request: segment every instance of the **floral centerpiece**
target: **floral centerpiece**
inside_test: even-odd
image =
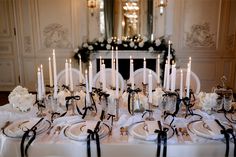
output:
[[[150,41],[147,37],[138,35],[136,35],[132,37],[123,37],[122,40],[119,39],[115,37],[105,39],[101,37],[97,39],[92,42],[85,42],[79,47],[75,51],[75,53],[74,58],[78,60],[79,61],[80,56],[83,63],[84,61],[84,63],[88,62],[90,58],[90,54],[95,53],[100,50],[106,50],[111,51],[112,47],[116,48],[117,46],[118,50],[137,50],[137,54],[140,51],[147,51],[147,53],[160,54],[160,59],[161,57],[160,64],[160,68],[164,70],[165,62],[166,58],[167,60],[168,50],[168,44],[164,38],[160,38]],[[175,60],[175,51],[172,47],[170,52],[172,57],[171,62],[172,64],[172,60]]]

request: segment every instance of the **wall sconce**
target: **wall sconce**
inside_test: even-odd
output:
[[[158,6],[160,9],[160,15],[163,15],[164,9],[167,5],[168,1],[166,0],[159,0],[159,2]]]
[[[94,14],[94,10],[96,7],[96,0],[88,0],[87,3],[87,5],[89,9],[91,12],[91,16],[95,15]]]

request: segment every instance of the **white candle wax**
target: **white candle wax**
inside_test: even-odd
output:
[[[41,81],[41,75],[40,68],[38,68],[37,76],[38,80],[37,89],[37,98],[38,100],[42,100],[42,94]]]
[[[90,60],[89,65],[89,92],[92,92],[92,83],[93,85],[92,80],[93,82],[92,78],[93,80],[92,71],[92,63]]]
[[[169,76],[170,68],[170,52],[171,46],[170,48],[171,43],[169,40],[168,45],[168,51],[167,64],[167,79],[166,86],[166,90],[169,90],[170,86],[170,74]]]
[[[181,68],[180,81],[180,99],[182,99],[183,95],[183,72]]]
[[[160,55],[158,55],[157,62],[157,84],[160,84]]]
[[[44,80],[43,67],[42,63],[40,66],[41,74],[41,82],[42,96],[44,97],[46,94]]]
[[[176,79],[176,65],[174,62],[172,65],[171,81],[171,91],[174,92],[175,91]]]
[[[115,87],[115,80],[116,76],[115,75],[115,59],[113,59],[112,68],[112,87]]]
[[[57,73],[56,64],[55,49],[53,49],[53,69],[54,83],[54,98],[57,98],[57,93],[58,89],[57,84]]]
[[[118,47],[116,47],[116,98],[120,97],[119,96],[119,78],[118,76],[119,72],[119,68],[118,55]]]
[[[68,86],[69,85],[69,81],[68,68],[68,62],[66,58],[65,67],[65,85]]]
[[[82,65],[81,56],[79,54],[79,69],[80,73],[79,78],[79,83],[82,83]]]
[[[144,68],[143,73],[143,83],[146,84],[146,58],[144,58],[143,65],[143,70]]]
[[[49,56],[49,84],[51,88],[53,85],[52,75],[52,71],[51,58]]]
[[[87,68],[85,71],[85,78],[86,92],[86,105],[89,106],[90,106],[90,102],[89,93],[89,89],[88,78],[87,74],[88,76],[87,72]]]
[[[99,60],[99,66],[100,64],[99,69],[100,67],[99,71],[101,71],[102,61],[102,57],[100,55]]]
[[[165,65],[164,78],[164,85],[163,85],[166,90],[166,86],[167,76],[167,59]]]
[[[70,90],[73,91],[73,81],[72,68],[72,62],[70,58],[69,68],[69,72],[70,78],[69,76],[70,80]]]
[[[152,77],[151,70],[149,71],[148,80],[148,102],[151,103],[152,103]]]
[[[102,63],[102,87],[103,91],[106,91],[106,74],[105,69],[106,71],[105,63]]]
[[[131,60],[131,89],[134,89],[134,71],[133,60]]]

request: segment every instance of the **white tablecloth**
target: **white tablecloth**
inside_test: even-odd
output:
[[[61,131],[60,135],[55,135],[49,136],[45,133],[37,136],[35,141],[31,145],[29,149],[29,157],[86,157],[87,155],[86,142],[80,142],[71,140],[65,137],[63,131]],[[152,142],[148,142],[135,139],[129,135],[127,140],[122,140],[120,134],[119,129],[121,125],[115,122],[113,128],[112,136],[108,136],[100,140],[101,144],[101,152],[102,157],[155,157],[157,148],[156,143]],[[177,142],[177,139],[175,135],[170,139],[168,140],[167,157],[205,157],[223,157],[225,153],[225,143],[220,141],[208,140],[198,137],[190,133],[193,142],[185,142],[181,144]],[[32,117],[36,115],[37,109],[35,108],[27,113],[16,112],[12,107],[10,104],[0,107],[0,127],[2,127],[6,121],[11,121],[22,118],[27,118]],[[1,135],[0,157],[20,157],[20,140],[8,138],[2,134]],[[81,116],[72,116],[74,117],[69,117],[65,120],[61,122],[65,126],[69,126],[71,121],[75,120],[75,119],[79,120]],[[91,142],[92,152],[92,156],[96,157],[96,145],[94,141]],[[186,125],[182,121],[177,119],[175,125],[180,126]],[[232,142],[230,145],[230,156],[233,156],[233,150],[234,146]],[[222,115],[221,119],[225,118]]]

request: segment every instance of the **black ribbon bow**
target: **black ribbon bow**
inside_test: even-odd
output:
[[[94,131],[93,131],[89,129],[87,131],[88,134],[87,139],[87,157],[91,157],[91,147],[90,145],[91,139],[94,140],[96,140],[97,152],[97,157],[101,157],[101,152],[100,145],[99,136],[98,131],[99,133],[99,128],[101,121],[97,121],[99,122],[97,123],[95,129],[94,127]]]
[[[131,110],[131,103],[130,105],[132,94],[133,94],[141,92],[141,89],[137,88],[138,89],[132,89],[129,87],[128,86],[127,92],[129,93],[128,98],[128,110],[130,114],[133,114]]]
[[[105,98],[106,106],[107,108],[108,104],[108,97],[111,95],[106,93],[106,92],[102,92],[101,90],[99,91],[98,92],[100,102],[103,96]],[[105,117],[105,110],[103,109],[101,113],[100,119],[102,122]]]
[[[61,117],[65,116],[68,111],[69,107],[69,101],[72,100],[80,100],[80,96],[76,95],[78,96],[69,96],[65,98],[66,102],[66,112],[63,113],[60,117]],[[77,108],[77,104],[76,106],[77,110],[80,115],[81,113],[78,107]]]
[[[230,149],[229,145],[230,135],[232,135],[234,142],[234,157],[236,156],[236,140],[233,129],[231,128],[227,129],[220,123],[218,119],[215,119],[215,122],[220,126],[222,130],[221,129],[221,134],[223,134],[226,141],[226,146],[225,157],[228,157],[229,155],[229,149]]]
[[[161,122],[159,121],[158,120],[159,130],[155,130],[155,133],[158,133],[157,142],[157,152],[156,156],[159,157],[161,156],[160,151],[161,153],[161,145],[163,141],[163,157],[166,157],[167,155],[167,133],[169,129],[167,128],[162,128]]]
[[[21,155],[21,157],[28,157],[28,149],[31,143],[35,140],[36,136],[37,125],[45,118],[41,118],[31,129],[27,129],[23,135],[22,138],[20,145]],[[24,144],[27,137],[30,137],[27,144],[26,143],[26,147],[25,144]],[[29,134],[32,133],[32,135]]]

